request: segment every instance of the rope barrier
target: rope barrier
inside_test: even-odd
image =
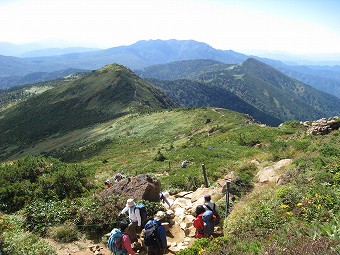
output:
[[[21,223],[23,223],[26,225],[38,226],[36,225],[44,226],[50,226],[48,227],[60,226],[65,225],[65,223],[55,222],[26,222],[25,220],[13,219],[13,221]],[[120,222],[118,219],[117,221],[104,223],[90,224],[73,224],[74,226],[81,227],[85,227],[109,225],[114,225]],[[54,224],[57,223],[59,224]]]

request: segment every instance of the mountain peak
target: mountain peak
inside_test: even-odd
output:
[[[71,81],[61,81],[53,88],[39,95],[30,98],[21,102],[14,107],[9,109],[1,115],[0,130],[1,150],[14,141],[19,141],[26,144],[34,144],[37,140],[44,139],[55,133],[64,133],[116,118],[129,113],[157,109],[171,108],[176,106],[164,93],[148,82],[137,76],[129,69],[121,65],[115,64],[111,64],[103,67],[86,75],[81,78]]]
[[[244,66],[261,66],[271,68],[270,66],[254,58],[249,58],[245,60],[242,64]]]
[[[100,72],[98,73],[110,71],[127,70],[131,70],[123,65],[119,64],[108,64],[97,70],[94,72]]]

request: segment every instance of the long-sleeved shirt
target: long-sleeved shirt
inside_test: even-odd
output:
[[[131,241],[127,233],[123,233],[122,242],[122,249],[126,250],[128,253],[129,254],[135,255],[135,253],[132,248],[131,245]]]
[[[129,218],[131,222],[137,222],[138,226],[139,227],[140,227],[142,223],[141,222],[140,210],[134,206],[135,207],[126,207],[122,210],[120,214],[125,214],[128,210],[129,216]]]
[[[148,221],[145,226],[145,230],[146,229],[151,225],[152,222],[154,225],[158,225],[158,226],[157,230],[160,242],[161,247],[159,248],[163,249],[167,248],[167,244],[166,233],[165,227],[162,225],[161,226],[161,221],[158,221],[154,219],[153,221],[151,220]]]
[[[213,212],[213,210],[218,211],[217,209],[217,205],[216,204],[209,201],[210,202],[205,202],[204,205],[209,206],[209,207]]]

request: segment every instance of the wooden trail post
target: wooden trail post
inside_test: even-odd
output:
[[[227,217],[229,213],[229,196],[230,184],[230,180],[227,180],[226,185],[226,208],[225,217]]]
[[[204,179],[204,184],[207,189],[209,187],[208,182],[207,176],[206,173],[205,164],[202,164],[202,168]]]

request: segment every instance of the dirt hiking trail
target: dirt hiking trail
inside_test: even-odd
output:
[[[214,186],[207,188],[199,188],[195,191],[180,192],[180,193],[170,196],[168,199],[171,205],[171,209],[165,204],[165,210],[167,210],[167,214],[170,218],[170,223],[166,226],[167,230],[167,240],[169,248],[165,255],[175,254],[180,250],[190,246],[194,241],[195,230],[192,224],[194,218],[193,213],[197,205],[201,205],[204,204],[204,194],[210,194],[213,202],[220,200],[225,194],[226,180],[231,180],[235,177],[233,172],[226,174],[225,178],[221,179],[214,183]],[[78,241],[68,244],[63,244],[57,243],[51,240],[46,240],[55,247],[56,247],[58,255],[113,255],[107,248],[105,243],[94,243],[88,240]],[[259,168],[259,170],[256,176],[256,186],[265,183],[273,182],[279,185],[282,180],[278,170],[292,163],[292,159],[283,159],[269,166],[261,167],[259,162],[255,160],[251,161]],[[223,233],[222,229],[218,226],[214,229],[217,235],[222,235]],[[146,251],[145,247],[138,251],[136,254],[145,255]],[[139,239],[139,244],[143,243],[141,239]],[[219,211],[225,208],[218,208]]]
[[[189,246],[194,242],[195,238],[194,239],[195,230],[192,224],[194,218],[193,213],[197,205],[204,204],[204,195],[209,193],[212,197],[212,201],[218,200],[223,195],[219,194],[216,194],[216,189],[210,188],[200,188],[193,192],[191,191],[183,192],[167,197],[171,205],[170,209],[166,203],[164,206],[170,219],[171,223],[164,223],[167,230],[167,240],[169,248],[168,249],[166,255],[175,254],[180,250]],[[94,243],[89,240],[81,240],[66,244],[54,242],[53,240],[47,239],[47,241],[57,249],[57,255],[113,255],[107,248],[105,243]],[[146,249],[142,247],[137,254],[142,255],[146,254]],[[142,240],[140,238],[138,243],[142,244]]]

